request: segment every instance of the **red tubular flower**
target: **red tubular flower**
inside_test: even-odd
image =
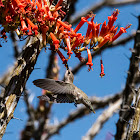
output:
[[[62,26],[70,31],[71,30],[71,26],[73,25],[68,25],[63,22],[59,19],[56,21]]]
[[[56,9],[62,4],[63,0],[59,0],[57,4],[55,5],[55,9]]]
[[[57,52],[59,56],[63,62],[64,65],[65,63],[65,67],[67,65],[67,61],[68,61],[60,51],[61,50],[57,50]]]
[[[58,50],[59,46],[59,41],[51,31],[50,34],[50,35],[53,41],[53,45],[55,45],[55,50]]]
[[[28,35],[31,36],[33,35],[30,24],[28,24],[28,31],[29,29]]]
[[[21,25],[22,29],[20,29],[24,32],[28,30],[28,29],[25,22],[21,16],[20,21],[21,19]]]
[[[42,7],[41,2],[40,4],[37,0],[36,2],[36,6],[37,4],[38,9],[40,12],[44,12],[44,9]]]
[[[101,79],[104,75],[105,76],[103,63],[102,59],[100,60],[101,68],[101,74],[100,72]]]
[[[90,67],[93,66],[91,53],[89,49],[87,49],[88,57],[88,63],[87,61],[86,65],[89,65],[88,71],[92,70],[90,69],[94,70]]]
[[[85,22],[87,22],[87,20],[89,17],[88,15],[86,19],[86,17],[81,17],[81,21],[79,23],[76,27],[74,31],[75,33],[82,27]]]
[[[38,30],[38,26],[33,24],[31,20],[28,18],[26,18],[27,23],[31,26],[33,31]]]
[[[58,11],[55,11],[53,14],[53,16],[55,19],[59,16]]]
[[[47,25],[46,27],[42,26],[41,28],[43,41],[42,41],[44,46],[46,46],[47,41],[46,40],[46,33],[49,29],[49,27]]]
[[[35,35],[38,35],[38,31],[36,30],[34,30]]]
[[[58,32],[58,36],[60,39],[63,38],[64,34],[64,27],[63,26],[59,28]]]
[[[67,49],[68,49],[67,56],[68,54],[70,59],[71,54],[73,54],[72,50],[71,52],[70,40],[66,34],[65,41],[66,39]]]
[[[92,29],[92,34],[90,34],[90,38],[92,39],[91,43],[92,41],[95,45],[96,43],[98,40],[97,41],[99,32],[100,26],[101,25],[96,23],[96,25],[93,21],[92,26],[93,26]]]
[[[87,22],[87,19],[93,16],[93,14],[91,13],[89,14],[85,17],[81,17],[81,21],[79,23],[76,27],[74,31],[75,33],[82,27],[85,22]],[[93,17],[92,19],[94,19]]]
[[[45,9],[45,14],[47,15],[43,18],[46,20],[50,20],[51,21],[55,20],[50,11],[49,8],[48,4],[46,0],[43,0]]]
[[[47,14],[49,10],[49,8],[48,4],[46,0],[43,0],[44,5],[45,9],[45,11],[46,13],[44,14]]]
[[[96,25],[93,21],[92,26],[93,26],[92,29],[92,38],[95,38],[96,36],[96,28],[97,22]]]
[[[60,25],[57,21],[55,31],[57,33],[59,29]],[[62,25],[62,27],[63,27],[63,26]]]
[[[24,6],[20,1],[21,0],[14,0],[17,4],[19,8],[20,8],[23,13],[25,13]]]
[[[85,22],[87,22],[87,18],[88,19],[94,15],[91,13],[89,14],[85,17],[81,17],[81,21],[79,23],[76,27],[74,31],[75,33],[82,27]]]
[[[90,22],[88,22],[88,26],[86,34],[86,37],[89,37],[92,26],[92,23]]]
[[[100,28],[101,23],[100,23],[96,25],[96,37],[98,37]]]
[[[106,36],[106,34],[108,30],[107,26],[106,25],[106,21],[105,20],[103,24],[102,25],[102,26],[99,36],[103,37],[105,34]]]
[[[112,42],[115,40],[124,33],[128,32],[125,30],[129,28],[130,28],[131,24],[127,26],[124,28],[125,27],[121,27],[119,32],[112,38]]]
[[[31,3],[32,10],[35,11],[36,9],[36,5],[35,0],[32,0]]]
[[[81,17],[81,21],[79,23],[76,27],[74,31],[75,33],[82,27],[85,22],[87,22],[87,18],[88,19],[94,15],[91,13],[89,14],[85,17]]]
[[[117,8],[116,11],[115,10],[111,16],[108,16],[108,21],[109,19],[108,23],[109,31],[111,29],[114,23],[117,19],[118,13],[119,15],[119,10]]]

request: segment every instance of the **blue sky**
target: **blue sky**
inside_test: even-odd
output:
[[[101,78],[99,77],[100,71],[100,56],[93,59],[93,71],[87,72],[88,66],[83,67],[75,76],[74,84],[83,90],[89,96],[97,96],[102,97],[120,92],[124,88],[126,80],[128,68],[129,68],[129,62],[128,58],[132,57],[129,48],[133,48],[134,41],[131,41],[126,44],[122,46],[118,46],[118,47],[114,49],[110,49],[102,52],[102,57],[104,65],[105,71],[105,77]],[[56,135],[50,139],[55,140],[77,140],[81,139],[96,120],[98,116],[102,113],[103,110],[99,110],[94,114],[90,114],[87,116],[70,124],[64,128],[60,131],[60,135]],[[14,113],[14,116],[23,120],[24,121],[15,120],[11,120],[6,130],[6,134],[4,135],[3,140],[9,140],[13,139],[17,140],[19,139],[21,130],[24,129],[26,120],[28,119],[26,112],[26,107],[22,98],[22,96]],[[42,69],[34,70],[32,73],[27,83],[27,87],[31,93],[30,97],[34,97],[32,104],[35,108],[39,100],[36,96],[41,95],[41,90],[33,85],[32,81],[39,78],[44,78],[45,75],[46,64],[48,60],[49,52],[48,50],[46,54],[43,49],[35,67]],[[115,25],[124,26],[124,27],[129,23],[133,24],[126,34],[121,37],[125,37],[132,33],[132,31],[136,30],[138,25],[137,20],[132,14],[139,15],[140,13],[140,9],[139,11],[140,4],[136,4],[134,5],[130,5],[121,7],[117,7],[120,11],[117,22],[116,21]],[[0,64],[0,76],[14,63],[13,50],[10,40],[6,43],[2,44],[0,59],[2,60]],[[67,117],[70,111],[75,110],[75,106],[72,104],[54,104],[51,117],[51,123],[63,120],[63,118]],[[106,135],[110,132],[110,133],[115,134],[116,128],[115,124],[118,118],[118,114],[115,114],[103,127],[98,136],[96,136],[94,140],[101,140],[99,139],[105,140]],[[100,12],[96,13],[95,21],[103,23],[112,12],[115,8],[110,8],[106,7],[108,8],[103,8]],[[82,9],[87,8],[93,3],[93,0],[80,0],[76,5],[76,10],[79,11]],[[77,65],[79,61],[73,55],[69,62],[69,66],[73,68],[73,67]],[[60,59],[59,63],[60,69],[60,75],[59,79],[61,79],[65,73],[65,69]],[[85,24],[79,32],[86,33],[87,26]],[[23,42],[18,42],[20,48],[23,44]]]

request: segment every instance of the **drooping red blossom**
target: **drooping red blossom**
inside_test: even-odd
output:
[[[85,17],[81,17],[81,20],[77,26],[74,31],[75,33],[82,27],[85,22],[87,22],[87,18],[88,19],[94,15],[91,13],[89,14]]]
[[[59,46],[59,41],[53,33],[51,31],[50,35],[53,41],[53,45],[55,46],[55,50],[58,50]]]
[[[14,0],[16,3],[18,7],[24,15],[25,11],[25,8],[24,10],[25,6],[23,3],[22,4],[20,0]]]
[[[69,54],[69,58],[72,56],[70,55],[74,53],[71,51],[71,49],[70,40],[68,36],[69,35],[66,35],[65,39],[66,41],[68,53],[67,51],[68,56]]]
[[[22,16],[20,19],[21,23],[21,31],[25,32],[25,31],[29,30],[28,29],[24,20]]]
[[[34,31],[38,30],[38,26],[37,25],[33,25],[35,24],[28,18],[26,18],[27,23],[31,26],[33,31]]]
[[[92,69],[93,70],[91,67],[93,66],[91,53],[89,49],[87,49],[88,57],[88,62],[85,64],[89,66],[88,71],[90,71]]]
[[[45,48],[47,42],[46,38],[46,34],[49,29],[49,27],[47,26],[44,27],[43,25],[41,28],[42,33],[42,37],[43,41],[42,41]]]
[[[73,25],[68,25],[59,19],[56,21],[62,26],[70,31],[72,26]]]
[[[101,69],[101,74],[100,72],[101,79],[104,75],[105,76],[103,63],[102,58],[100,61]]]
[[[63,62],[63,65],[64,63],[66,67],[67,64],[68,59],[66,59],[62,53],[61,54],[60,50],[57,50],[57,52],[59,56]]]

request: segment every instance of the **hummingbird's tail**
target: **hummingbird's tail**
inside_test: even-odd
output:
[[[47,102],[52,103],[72,103],[73,101],[68,98],[65,94],[45,94],[47,95],[38,96],[38,98]]]

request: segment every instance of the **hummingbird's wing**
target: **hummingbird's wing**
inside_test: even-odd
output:
[[[66,94],[45,94],[47,95],[38,96],[38,98],[47,102],[52,103],[73,103],[73,101],[69,98],[68,98]]]
[[[34,85],[36,85],[36,86],[46,90],[50,91],[54,94],[74,94],[74,89],[75,89],[73,84],[67,83],[63,81],[58,81],[51,79],[47,79],[48,78],[44,79],[38,79],[33,81]]]

